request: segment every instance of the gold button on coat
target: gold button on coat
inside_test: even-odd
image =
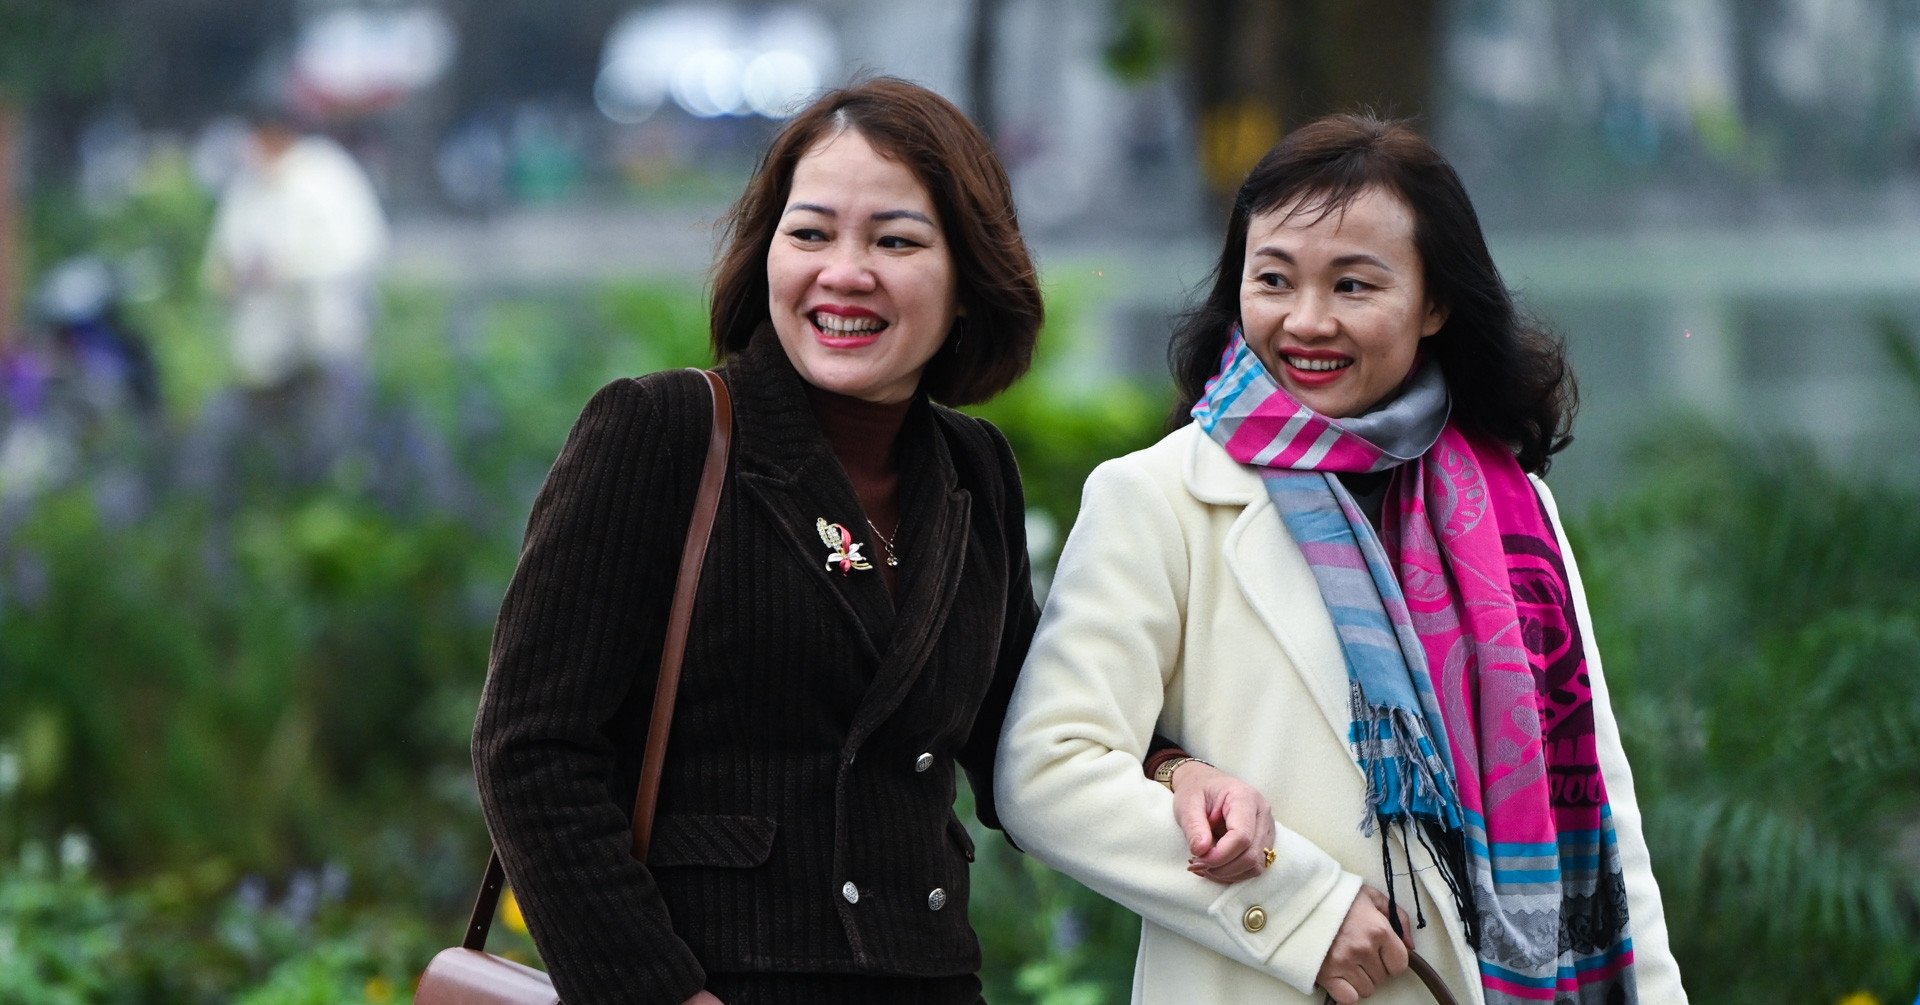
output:
[[[1243,925],[1248,932],[1257,933],[1264,929],[1267,921],[1267,914],[1261,906],[1255,905],[1247,909],[1243,916]]]

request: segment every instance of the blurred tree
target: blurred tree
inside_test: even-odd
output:
[[[0,0],[0,349],[12,342],[22,305],[21,282],[24,275],[21,198],[24,187],[23,157],[28,127],[41,104],[101,87],[111,46],[109,32],[111,3],[106,0]]]
[[[1575,536],[1675,948],[1697,1002],[1833,1001],[1861,987],[1903,1003],[1920,975],[1920,677],[1910,672],[1920,656],[1920,492],[1855,467],[1835,467],[1799,440],[1742,436],[1679,420],[1645,441],[1634,489],[1575,526]],[[1920,396],[1920,340],[1891,315],[1875,321],[1889,363]]]
[[[638,5],[631,0],[574,0],[559,7],[544,0],[444,0],[443,6],[454,25],[460,48],[448,85],[453,91],[452,106],[465,109],[498,108],[565,95],[579,101],[593,92],[603,45],[614,24]]]
[[[1221,212],[1249,168],[1287,129],[1325,114],[1367,107],[1392,116],[1419,116],[1428,113],[1434,92],[1439,0],[1182,0],[1172,7],[1149,0],[1114,0],[1114,31],[1107,50],[1108,67],[1125,80],[1150,76],[1164,59],[1179,58],[1199,127],[1199,160],[1213,203]]]
[[[998,118],[995,99],[997,28],[1004,5],[1003,0],[972,0],[971,29],[966,59],[966,83],[968,110],[975,123],[989,139],[997,142]]]
[[[197,129],[212,115],[235,112],[254,102],[281,96],[270,92],[273,71],[285,69],[300,20],[295,0],[251,0],[243,5],[224,0],[109,0],[126,26],[127,41],[115,55],[112,84],[114,94],[144,125],[172,129]]]
[[[1186,0],[1189,30],[1186,69],[1199,112],[1202,166],[1210,188],[1221,198],[1231,194],[1252,164],[1289,128],[1326,114],[1367,106],[1387,114],[1420,115],[1428,110],[1432,90],[1437,0]]]

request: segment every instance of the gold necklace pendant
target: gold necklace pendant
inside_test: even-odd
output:
[[[893,541],[881,532],[869,517],[866,521],[880,543],[885,553],[886,564],[890,567],[897,567],[899,563]]]

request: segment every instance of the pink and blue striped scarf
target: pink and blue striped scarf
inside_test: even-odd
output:
[[[1386,404],[1356,419],[1330,420],[1297,403],[1270,375],[1235,328],[1217,374],[1191,414],[1236,461],[1258,468],[1280,517],[1312,567],[1347,661],[1352,713],[1349,739],[1368,783],[1365,831],[1396,827],[1426,841],[1455,891],[1489,1005],[1636,1002],[1622,869],[1599,763],[1584,650],[1557,536],[1538,496],[1509,448],[1447,422],[1447,393],[1437,365],[1426,363]],[[1393,471],[1377,534],[1338,474]]]

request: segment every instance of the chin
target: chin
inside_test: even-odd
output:
[[[814,371],[808,379],[819,389],[844,396],[875,402],[892,402],[911,396],[914,386],[900,387],[901,379],[868,372],[849,372],[830,367]]]

